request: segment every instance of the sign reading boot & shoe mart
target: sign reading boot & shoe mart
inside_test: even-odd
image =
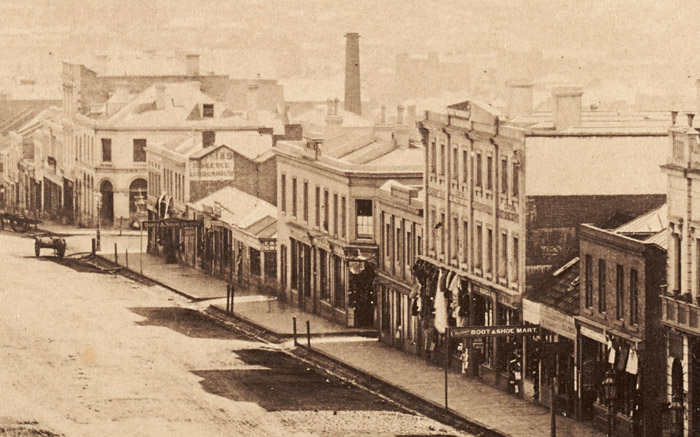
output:
[[[450,335],[454,337],[488,337],[511,336],[516,336],[520,335],[527,336],[535,335],[539,334],[539,325],[514,325],[512,326],[489,326],[467,327],[458,327],[450,328]]]

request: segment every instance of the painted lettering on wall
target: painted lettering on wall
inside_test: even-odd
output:
[[[190,176],[191,180],[209,180],[234,179],[234,153],[230,150],[226,148],[222,148],[209,154],[198,160],[191,160]]]

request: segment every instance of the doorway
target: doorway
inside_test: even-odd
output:
[[[101,224],[105,226],[112,226],[114,222],[114,215],[113,200],[114,190],[113,186],[111,182],[105,179],[100,185],[101,203],[100,214]]]

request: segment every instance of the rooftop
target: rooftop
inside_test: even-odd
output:
[[[574,316],[579,314],[580,283],[579,272],[579,258],[576,257],[547,277],[539,286],[527,291],[524,297],[532,301],[541,303],[548,306],[556,309],[565,314]]]

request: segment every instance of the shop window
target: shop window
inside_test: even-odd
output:
[[[253,248],[249,248],[250,270],[250,274],[257,277],[261,277],[261,256],[260,251]]]
[[[600,259],[598,265],[598,308],[599,312],[604,313],[606,310],[606,262],[604,259]]]
[[[630,273],[630,323],[634,325],[638,323],[639,319],[639,312],[638,279],[638,275],[637,270],[631,268]]]
[[[105,162],[111,162],[112,160],[112,148],[111,139],[109,138],[103,138],[101,139],[102,149],[102,161]]]
[[[373,238],[373,219],[372,200],[366,199],[356,199],[356,214],[357,238]]]
[[[147,139],[133,139],[133,162],[146,162],[146,151]]]
[[[617,264],[616,269],[616,317],[620,320],[624,318],[624,270],[623,265]]]
[[[342,260],[339,256],[333,255],[333,267],[334,289],[333,288],[334,305],[336,308],[343,309],[345,308],[345,297],[344,274],[342,266]]]
[[[264,269],[265,277],[266,281],[275,279],[277,271],[276,254],[275,252],[265,252],[264,261]]]
[[[290,263],[291,283],[290,285],[292,290],[298,290],[298,244],[296,240],[290,238],[291,242],[291,256]]]
[[[214,131],[202,131],[202,143],[204,148],[206,148],[214,145],[216,140],[216,135]]]
[[[328,254],[324,249],[319,249],[319,258],[320,288],[320,299],[324,301],[330,301],[330,293],[328,281],[328,273],[327,264]]]

